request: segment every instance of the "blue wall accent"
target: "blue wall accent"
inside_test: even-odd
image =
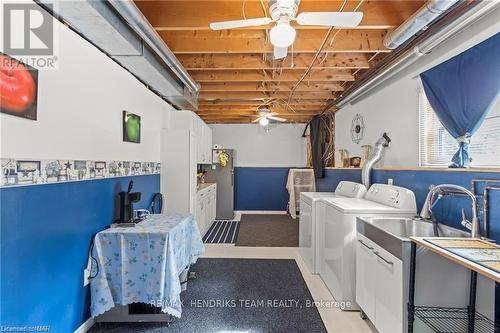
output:
[[[235,174],[234,196],[235,204],[235,210],[272,210],[283,211],[287,209],[288,199],[288,193],[286,189],[286,185],[289,168],[283,167],[235,167]]]
[[[337,186],[340,181],[350,181],[354,182],[361,183],[361,173],[359,169],[338,169],[342,172],[332,172],[338,170],[326,169],[325,172],[325,177],[321,179],[316,179],[316,190],[319,192],[334,192]]]
[[[247,167],[237,167],[235,174],[235,204],[236,210],[287,210],[288,194],[285,187],[289,168]],[[500,172],[449,171],[423,170],[374,170],[372,174],[372,182],[386,183],[391,177],[396,185],[408,188],[415,192],[419,212],[431,184],[453,183],[470,189],[472,179],[500,179]],[[469,199],[460,197],[446,197],[435,207],[434,211],[440,221],[453,226],[461,228],[461,207],[465,208],[468,218],[471,216]],[[325,178],[317,180],[317,191],[333,191],[341,180],[347,180],[361,182],[361,171],[357,169],[326,169]],[[491,210],[489,215],[490,227],[490,237],[500,242],[500,192],[491,192]],[[482,200],[479,200],[479,214],[482,222]],[[476,193],[482,193],[483,188],[478,188]]]
[[[471,190],[471,183],[473,179],[496,179],[500,180],[500,172],[482,172],[462,171],[417,170],[416,170],[373,170],[371,179],[372,183],[387,183],[389,178],[392,178],[395,185],[411,189],[415,194],[419,213],[429,189],[430,185],[449,183],[459,185]],[[433,209],[439,221],[455,227],[462,228],[460,224],[461,218],[461,207],[465,209],[468,219],[472,218],[470,210],[471,204],[469,198],[456,197],[446,197]],[[318,191],[322,188],[326,190],[334,189],[340,180],[346,180],[361,181],[361,170],[337,169],[326,169],[325,178],[317,181],[317,185]],[[496,192],[491,192],[491,210],[489,215],[490,227],[490,237],[500,242],[500,192]],[[482,200],[480,197],[479,204],[479,215],[482,222]],[[478,186],[477,193],[483,193],[483,186]]]
[[[72,332],[89,318],[89,287],[83,287],[83,271],[87,263],[89,247],[94,234],[107,227],[113,222],[117,191],[126,190],[129,181],[134,180],[134,191],[142,192],[142,200],[134,207],[139,208],[147,208],[153,193],[160,191],[160,175],[145,175],[140,176],[17,187],[0,189],[1,253],[1,326],[27,326],[50,325],[50,332]]]

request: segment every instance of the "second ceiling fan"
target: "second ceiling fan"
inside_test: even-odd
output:
[[[274,47],[274,59],[281,59],[286,57],[288,52],[288,47],[292,45],[296,36],[296,31],[290,24],[291,21],[295,21],[300,25],[324,26],[328,27],[333,26],[343,28],[353,28],[359,25],[363,17],[363,12],[304,12],[297,15],[300,0],[269,0],[271,18],[267,17],[209,23],[212,30],[221,30],[266,25],[274,22],[276,23],[271,29],[269,34],[271,43]]]

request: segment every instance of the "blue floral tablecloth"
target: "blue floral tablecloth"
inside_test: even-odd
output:
[[[192,215],[166,215],[158,214],[152,215],[132,228],[110,228],[98,233],[94,240],[93,256],[97,261],[97,268],[94,262],[92,270],[95,278],[91,279],[91,314],[93,318],[118,305],[125,305],[137,302],[152,304],[161,307],[164,312],[180,318],[182,312],[180,299],[181,283],[179,276],[190,265],[195,263],[197,259],[205,250],[196,221]]]

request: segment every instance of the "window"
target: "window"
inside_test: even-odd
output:
[[[459,147],[455,139],[451,136],[441,124],[433,110],[422,89],[420,94],[419,103],[420,132],[419,144],[420,166],[447,166],[451,163],[451,159]],[[500,167],[500,101],[489,112],[481,126],[471,139],[471,143],[469,147],[469,155],[472,160],[470,166],[477,167]]]

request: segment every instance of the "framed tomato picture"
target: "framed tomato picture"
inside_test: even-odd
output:
[[[33,120],[37,120],[37,102],[38,80],[38,70],[15,59],[0,52],[0,112],[23,118]]]
[[[140,143],[141,135],[141,117],[135,114],[123,110],[123,117],[122,121],[123,131],[123,141],[128,142],[136,143]]]

